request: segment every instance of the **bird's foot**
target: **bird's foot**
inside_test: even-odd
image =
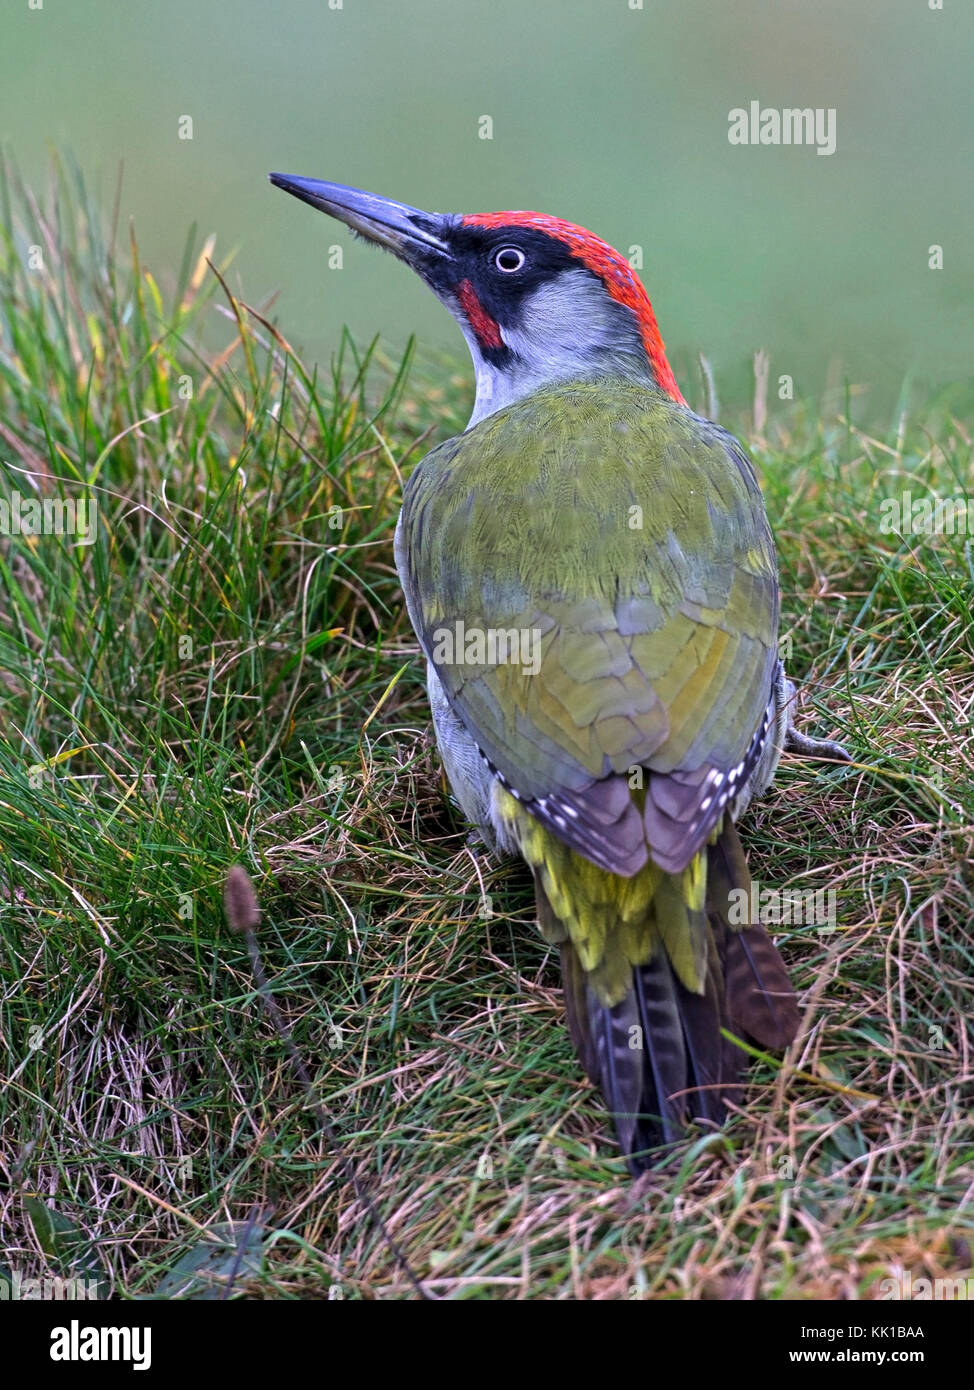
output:
[[[842,744],[836,741],[812,738],[799,732],[791,723],[785,735],[784,746],[785,750],[810,758],[852,762],[852,756]]]

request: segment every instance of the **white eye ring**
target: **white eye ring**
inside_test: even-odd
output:
[[[495,268],[505,273],[515,273],[523,267],[526,257],[520,249],[515,247],[502,247],[494,254],[493,261]],[[515,257],[515,263],[504,263],[505,259],[509,260]]]

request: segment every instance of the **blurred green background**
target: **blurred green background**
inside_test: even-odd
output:
[[[482,0],[314,0],[42,0],[0,1],[0,133],[30,183],[42,184],[50,145],[74,153],[108,211],[122,162],[122,230],[133,216],[147,266],[165,282],[175,277],[189,224],[217,234],[217,257],[237,246],[230,282],[253,304],[281,290],[274,313],[289,339],[326,359],[344,322],[361,341],[378,332],[395,348],[415,330],[424,346],[464,352],[459,332],[425,289],[400,266],[266,184],[271,169],[347,182],[441,212],[533,207],[586,225],[619,247],[643,246],[643,274],[671,354],[684,371],[698,349],[710,358],[722,384],[743,383],[755,348],[771,352],[772,375],[793,374],[798,394],[816,394],[836,358],[850,381],[869,384],[871,405],[894,400],[907,373],[916,392],[969,374],[974,344],[974,6],[967,0],[850,0],[641,0]],[[753,100],[772,107],[836,107],[837,152],[825,158],[809,147],[733,147],[728,141],[728,112]],[[327,269],[331,244],[344,246],[344,269]],[[927,268],[931,244],[944,246],[944,269]],[[193,139],[179,139],[179,119],[192,116]],[[492,117],[493,139],[478,138],[484,115]]]

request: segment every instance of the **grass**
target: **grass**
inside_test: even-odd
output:
[[[260,1006],[244,940],[227,932],[220,899],[229,866],[245,865],[261,897],[261,944],[274,991],[356,1175],[428,1288],[449,1298],[872,1298],[883,1278],[971,1273],[974,766],[971,543],[966,536],[882,534],[879,502],[902,492],[959,496],[970,490],[974,390],[961,385],[924,400],[904,399],[892,422],[868,421],[858,393],[834,386],[816,402],[735,402],[723,421],[752,445],[781,555],[785,638],[806,731],[842,738],[856,753],[850,768],[785,759],[773,790],[743,823],[753,874],[764,885],[837,890],[838,929],[783,925],[776,935],[806,1007],[804,1033],[787,1058],[758,1060],[746,1102],[721,1135],[690,1138],[637,1186],[627,1179],[599,1101],[580,1072],[563,1025],[557,964],[534,931],[527,873],[478,856],[445,797],[430,734],[417,647],[404,615],[390,550],[402,477],[432,442],[462,428],[471,399],[466,369],[391,361],[342,337],[328,371],[307,368],[267,316],[244,305],[193,230],[178,274],[157,279],[89,204],[80,178],[57,168],[44,207],[6,166],[0,179],[0,497],[93,499],[99,510],[93,545],[48,535],[0,537],[0,1225],[6,1275],[81,1274],[122,1296],[211,1296],[232,1271],[235,1298],[414,1297],[355,1194]]]

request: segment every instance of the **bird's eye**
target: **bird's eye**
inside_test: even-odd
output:
[[[503,247],[496,252],[493,259],[495,267],[499,270],[506,273],[513,273],[521,269],[526,259],[524,253],[515,247]]]

